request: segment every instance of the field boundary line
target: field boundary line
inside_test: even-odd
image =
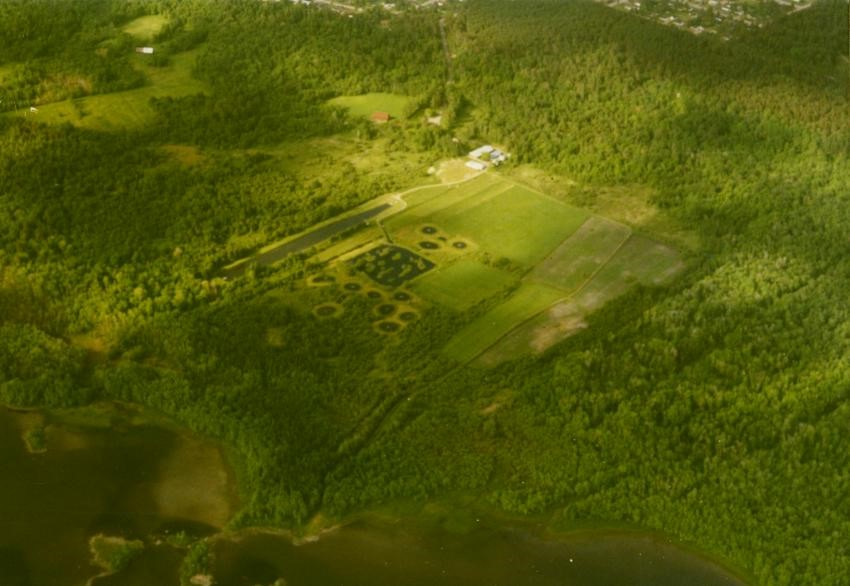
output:
[[[626,228],[631,231],[633,227],[625,223],[597,213],[584,207],[577,206],[573,204],[568,203],[517,180],[511,177],[500,175],[499,176],[504,180],[516,186],[524,188],[536,194],[558,203],[562,205],[582,210],[588,213],[588,215],[608,221]]]
[[[580,285],[571,292],[560,298],[536,313],[518,323],[464,363],[462,364],[469,364],[484,354],[517,329],[528,323],[550,309],[563,302],[575,297],[584,290],[602,269],[608,265],[613,258],[622,248],[625,244],[632,236],[632,230],[627,226],[623,225],[628,229],[627,235],[599,266]],[[547,285],[555,289],[563,290],[558,287],[542,282],[537,282],[532,279],[528,279],[528,283]]]

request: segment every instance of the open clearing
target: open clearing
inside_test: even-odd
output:
[[[348,229],[367,217],[384,216],[379,224],[355,233],[319,252],[317,259],[354,269],[374,284],[363,293],[378,304],[372,317],[381,321],[376,330],[384,334],[398,331],[419,314],[396,306],[374,286],[394,289],[409,282],[410,290],[429,302],[463,313],[488,300],[497,303],[454,335],[442,351],[457,361],[493,365],[526,353],[540,352],[587,326],[586,316],[637,284],[653,286],[667,284],[684,266],[678,252],[647,237],[633,234],[630,227],[595,215],[488,172],[454,185],[427,185],[398,194],[382,195],[362,206],[359,215],[342,214],[302,234],[262,249],[255,260],[264,254],[279,255],[314,234],[328,238],[339,224]],[[224,268],[236,277],[245,260]],[[329,307],[319,312],[323,318],[332,314]],[[314,286],[333,284],[315,281]]]
[[[207,90],[206,84],[192,77],[191,70],[199,49],[195,49],[173,56],[169,66],[160,68],[149,66],[143,62],[147,56],[137,55],[137,67],[145,73],[150,81],[150,85],[127,91],[95,95],[77,99],[51,103],[40,106],[38,113],[30,114],[28,109],[15,112],[17,116],[32,116],[35,121],[50,123],[71,123],[77,126],[96,130],[107,131],[123,129],[140,128],[149,123],[155,116],[155,112],[150,103],[150,99],[156,97],[178,97],[203,93]]]
[[[553,254],[535,268],[530,275],[530,279],[561,288],[568,292],[576,291],[604,264],[610,259],[629,237],[630,229],[623,225],[598,217],[591,217],[571,236],[558,247]]]
[[[456,310],[463,311],[488,298],[506,289],[518,281],[514,275],[485,265],[476,261],[464,259],[426,275],[414,283],[412,288],[424,298]]]
[[[394,118],[400,118],[404,115],[405,109],[412,98],[403,95],[388,93],[371,93],[367,94],[352,96],[342,96],[329,100],[328,104],[335,106],[346,108],[353,117],[369,117],[375,112],[387,112]]]
[[[517,292],[507,300],[477,319],[455,335],[443,349],[444,353],[460,362],[468,362],[496,342],[518,324],[542,311],[564,296],[562,291],[544,285],[530,283],[523,284]]]
[[[159,15],[150,15],[135,19],[124,26],[123,31],[140,40],[146,41],[151,40],[157,35],[168,22],[167,16]]]

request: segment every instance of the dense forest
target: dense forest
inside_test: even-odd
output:
[[[0,403],[55,407],[115,399],[145,404],[225,443],[236,468],[244,507],[231,524],[302,528],[319,511],[334,519],[389,503],[468,495],[511,515],[547,514],[559,528],[592,521],[657,529],[725,557],[764,584],[843,584],[850,573],[849,453],[844,445],[850,388],[850,120],[847,109],[846,2],[823,0],[730,41],[694,36],[589,2],[472,0],[445,10],[363,11],[352,16],[285,2],[142,0],[16,0],[0,3],[0,110],[140,88],[151,82],[131,59],[134,41],[121,27],[140,15],[165,14],[169,22],[156,36],[162,68],[177,54],[198,51],[192,72],[210,91],[151,101],[156,115],[145,128],[106,132],[0,114]],[[508,145],[518,164],[533,165],[561,181],[566,200],[592,208],[606,186],[632,186],[650,194],[645,204],[696,236],[687,273],[668,288],[640,288],[592,315],[589,328],[546,352],[488,370],[459,367],[435,351],[482,308],[461,315],[436,307],[391,343],[372,334],[367,311],[348,311],[341,320],[319,320],[299,305],[330,300],[326,288],[292,295],[315,264],[305,256],[225,282],[219,268],[275,238],[292,234],[374,197],[424,180],[403,164],[358,168],[328,149],[307,172],[281,155],[340,139],[386,156],[399,151],[435,161],[478,139]],[[325,104],[335,96],[381,91],[414,97],[405,119],[379,127]],[[169,154],[172,144],[191,148],[201,162],[188,165]],[[439,31],[442,18],[453,58],[448,80]],[[421,113],[432,108],[446,113],[442,128],[423,123]]]

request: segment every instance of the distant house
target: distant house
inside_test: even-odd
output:
[[[478,161],[467,161],[466,164],[467,167],[477,171],[483,171],[488,167],[485,163]]]
[[[154,48],[152,47],[136,47],[135,49],[136,53],[145,54],[153,54],[154,52]]]
[[[377,111],[372,114],[371,120],[375,122],[389,122],[391,118],[390,113]]]

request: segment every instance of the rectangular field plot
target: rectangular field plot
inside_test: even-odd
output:
[[[536,267],[530,275],[530,279],[561,288],[568,292],[573,292],[581,288],[594,273],[602,267],[629,238],[630,229],[626,226],[597,217],[591,217],[573,234],[566,240],[543,262]]]
[[[633,235],[614,256],[580,292],[576,298],[586,314],[600,307],[605,303],[625,293],[629,288],[638,283],[651,286],[666,284],[685,266],[676,251],[664,245],[645,237]]]
[[[586,327],[585,317],[608,302],[623,294],[636,284],[653,285],[664,285],[685,267],[675,250],[645,237],[633,235],[602,268],[589,283],[569,299],[555,305],[516,328],[486,351],[479,359],[481,365],[492,366],[524,354],[541,352]]]
[[[555,247],[578,228],[589,217],[586,211],[568,206],[520,186],[511,186],[488,198],[486,193],[443,209],[433,215],[429,220],[451,233],[468,238],[476,243],[483,249],[498,257],[505,257],[522,265],[531,266],[545,258]]]
[[[413,290],[430,301],[461,311],[469,308],[481,301],[505,289],[516,282],[517,278],[509,273],[495,269],[475,261],[467,260],[461,260],[447,267],[436,270],[416,281],[412,286]]]
[[[406,249],[390,245],[381,245],[359,255],[350,261],[356,269],[362,271],[373,280],[382,285],[390,287],[396,287],[432,269],[435,265],[430,261]]]
[[[511,298],[491,310],[467,326],[452,338],[443,350],[445,354],[461,362],[469,361],[492,345],[517,325],[550,306],[564,295],[561,291],[544,285],[536,284],[524,284]]]

